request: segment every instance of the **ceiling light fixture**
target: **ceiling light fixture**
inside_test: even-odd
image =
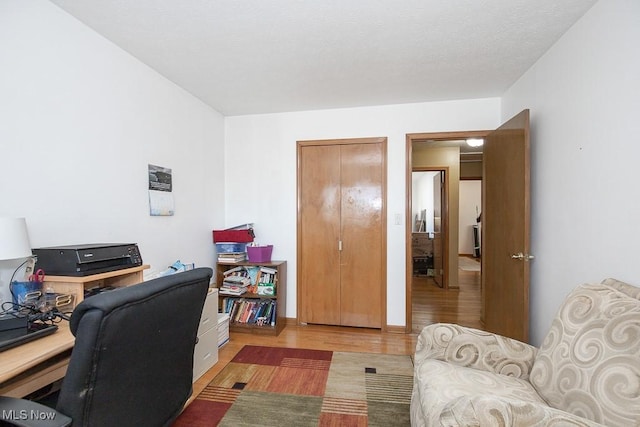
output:
[[[466,140],[467,145],[468,145],[471,147],[479,147],[483,145],[484,144],[484,140],[483,139],[475,138],[470,138]]]

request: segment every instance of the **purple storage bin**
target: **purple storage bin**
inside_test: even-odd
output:
[[[268,245],[264,246],[246,246],[248,257],[248,261],[256,263],[261,262],[270,262],[273,248],[273,245]]]

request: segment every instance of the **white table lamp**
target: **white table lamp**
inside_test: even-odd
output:
[[[14,218],[0,217],[0,260],[7,260],[31,257],[32,255],[26,224],[25,218]]]

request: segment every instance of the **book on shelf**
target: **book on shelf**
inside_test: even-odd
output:
[[[270,322],[271,327],[275,326],[276,318],[276,311],[277,307],[273,301],[271,305],[272,309],[269,316]]]
[[[219,289],[219,293],[223,295],[233,295],[238,296],[246,293],[251,282],[250,278],[246,276],[238,275],[226,275]]]
[[[276,292],[275,288],[275,284],[271,283],[259,283],[256,290],[251,292],[264,296],[275,296]]]
[[[248,291],[246,287],[238,286],[224,286],[220,288],[219,289],[219,293],[220,295],[224,295],[239,296],[244,294]]]
[[[259,275],[259,267],[257,266],[245,266],[245,268],[247,275],[251,280],[252,284],[255,284],[257,280],[257,276]]]
[[[277,279],[277,270],[272,268],[266,267],[260,267],[259,273],[256,280],[255,286],[252,292],[262,295],[275,295],[275,286]]]
[[[228,276],[223,279],[223,284],[228,284],[237,285],[248,286],[252,283],[251,282],[250,278],[246,276]]]
[[[244,252],[230,252],[226,253],[219,253],[218,256],[218,262],[232,263],[246,260],[246,253]]]
[[[247,275],[247,272],[244,266],[238,266],[227,270],[223,272],[223,276],[238,275],[243,276]]]

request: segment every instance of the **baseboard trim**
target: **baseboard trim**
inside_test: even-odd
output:
[[[386,325],[386,328],[383,329],[384,332],[398,334],[405,334],[409,333],[405,326],[395,325]],[[291,318],[287,317],[285,320],[285,325],[292,325],[296,326],[300,325],[297,318]],[[340,327],[348,328],[347,326],[335,326]],[[331,325],[326,325],[329,326]]]
[[[390,333],[405,334],[407,333],[406,328],[405,326],[393,325],[387,325],[386,330],[386,332]]]

